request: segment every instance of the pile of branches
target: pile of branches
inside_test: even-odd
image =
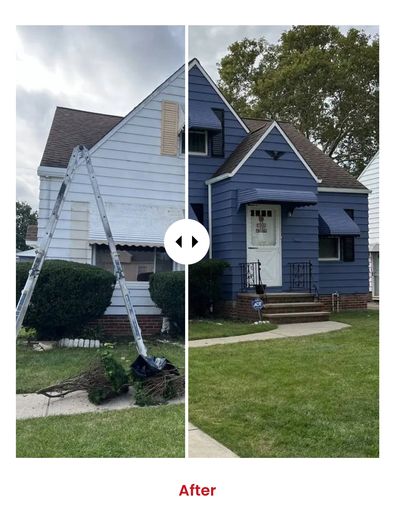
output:
[[[38,394],[42,394],[50,398],[61,397],[73,392],[81,390],[87,391],[89,399],[93,404],[99,404],[124,392],[127,392],[129,388],[129,379],[123,367],[113,358],[109,352],[103,352],[89,367],[88,369],[77,375],[66,379],[58,383],[37,391]]]
[[[148,405],[156,405],[165,403],[169,400],[183,396],[185,391],[185,378],[183,370],[179,372],[175,369],[174,371],[168,370],[162,370],[156,375],[140,380],[134,380],[135,398],[136,404],[141,406]]]

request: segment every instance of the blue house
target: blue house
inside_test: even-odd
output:
[[[209,230],[211,246],[208,257],[226,260],[231,265],[223,277],[223,310],[228,314],[244,318],[255,317],[250,303],[253,297],[263,296],[267,317],[273,322],[291,322],[328,319],[330,310],[365,308],[369,297],[368,272],[368,189],[321,151],[288,122],[240,118],[224,97],[198,61],[194,58],[189,65],[189,200],[192,214]]]

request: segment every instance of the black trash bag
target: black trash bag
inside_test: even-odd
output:
[[[135,361],[131,365],[131,371],[134,377],[139,379],[143,379],[151,377],[161,373],[161,372],[166,371],[172,374],[179,375],[179,371],[170,361],[165,358],[161,358],[152,356],[147,356],[139,355]]]

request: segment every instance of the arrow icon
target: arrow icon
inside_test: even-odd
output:
[[[198,241],[193,235],[192,238],[192,249],[198,242]]]
[[[182,248],[182,236],[180,236],[176,241],[177,245]]]

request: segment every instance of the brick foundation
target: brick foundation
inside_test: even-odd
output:
[[[367,309],[367,304],[370,298],[369,292],[364,294],[340,294],[339,299],[339,310],[354,310]],[[328,311],[332,311],[332,299],[331,295],[320,295],[320,302],[324,305],[324,309]]]
[[[99,326],[107,337],[120,337],[131,336],[132,332],[127,315],[107,315],[97,319],[88,324],[88,327],[95,328]],[[152,336],[160,333],[162,324],[162,316],[158,315],[137,315],[138,322],[142,332],[143,336]]]
[[[215,315],[227,318],[232,318],[241,320],[254,321],[258,320],[258,313],[252,308],[251,303],[252,299],[261,298],[266,303],[267,295],[257,295],[254,293],[239,293],[237,297],[236,301],[226,301],[219,304]],[[367,309],[367,303],[371,297],[369,293],[363,294],[341,294],[339,310],[354,310]],[[332,300],[331,295],[321,295],[319,300],[322,304],[321,310],[330,311],[332,310]]]

